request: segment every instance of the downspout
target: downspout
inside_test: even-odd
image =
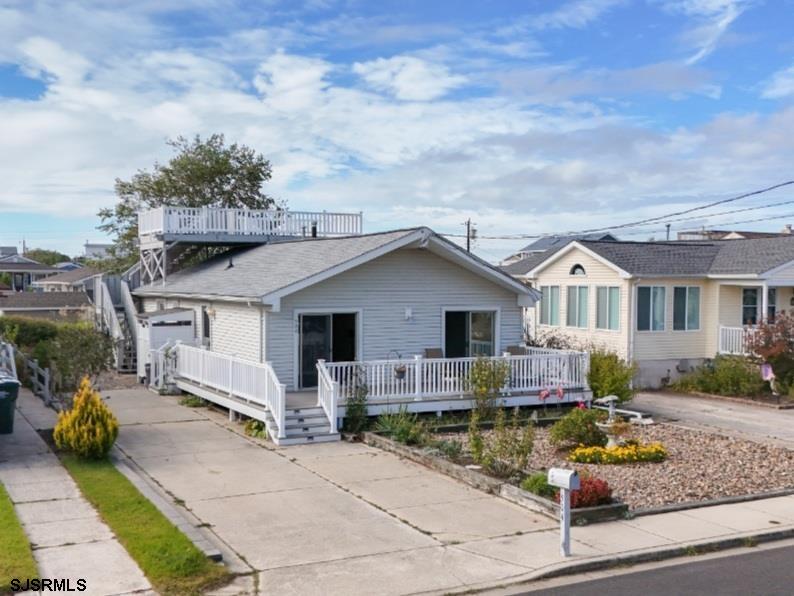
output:
[[[629,363],[634,363],[635,359],[634,349],[635,345],[636,315],[636,282],[640,280],[632,279],[629,281],[630,285],[629,317],[629,335],[627,359]]]

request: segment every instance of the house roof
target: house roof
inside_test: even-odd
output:
[[[37,272],[35,273],[59,272],[59,270],[53,267],[32,261],[26,262],[16,262],[4,260],[0,260],[0,272]]]
[[[57,310],[63,308],[77,308],[87,306],[91,303],[88,297],[84,292],[16,292],[0,297],[0,310],[30,309],[53,310]]]
[[[449,259],[492,278],[496,282],[522,295],[537,298],[536,293],[489,264],[439,236],[427,228],[412,228],[400,230],[339,238],[310,238],[282,241],[250,247],[234,249],[197,265],[170,275],[164,284],[158,282],[137,289],[134,293],[141,296],[182,295],[216,296],[220,298],[253,299],[275,304],[284,296],[399,248],[421,246],[443,254]]]
[[[547,252],[532,254],[520,260],[501,267],[503,271],[511,275],[520,276],[525,275],[559,249],[554,249]]]
[[[16,255],[18,251],[16,246],[0,246],[0,258],[9,256]]]
[[[711,275],[759,275],[794,260],[794,237],[788,235],[769,238],[762,238],[704,241],[636,242],[612,241],[580,241],[577,245],[594,253],[630,275],[639,276],[694,276],[705,277]],[[525,259],[504,268],[514,275],[526,275],[561,251],[563,247],[542,254],[540,259],[536,258]]]
[[[572,235],[552,235],[544,236],[536,240],[519,251],[520,253],[535,252],[544,252],[551,249],[556,249],[566,245],[572,241],[576,240],[611,241],[617,241],[616,237],[609,233],[603,232],[599,233]]]
[[[61,273],[33,282],[38,285],[43,284],[55,283],[64,284],[70,284],[78,282],[90,277],[102,274],[101,272],[91,267],[80,267],[80,268],[64,271]]]

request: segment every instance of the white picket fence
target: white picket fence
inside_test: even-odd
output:
[[[274,419],[278,428],[278,438],[285,438],[286,388],[278,379],[270,364],[245,360],[240,358],[182,344],[178,344],[171,349],[175,350],[174,370],[169,372],[175,377],[186,379],[235,399],[267,408]],[[161,374],[159,368],[156,373]]]
[[[342,399],[351,394],[359,380],[365,380],[368,390],[368,400],[407,399],[419,400],[449,397],[462,397],[470,395],[469,376],[476,357],[426,359],[418,356],[411,360],[387,360],[356,362],[327,362],[318,364],[318,369],[326,369],[329,379],[339,384],[339,395]],[[537,353],[517,356],[507,355],[490,359],[505,362],[509,368],[508,380],[502,391],[506,394],[517,394],[561,388],[566,391],[572,389],[588,389],[587,378],[590,356],[585,352],[548,350]]]
[[[138,213],[138,231],[141,236],[160,234],[207,234],[303,236],[310,236],[314,230],[318,236],[345,236],[361,234],[363,229],[363,214],[357,213],[309,212],[267,209],[199,208],[173,207],[162,207]]]

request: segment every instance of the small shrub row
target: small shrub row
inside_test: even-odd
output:
[[[667,457],[667,451],[661,443],[653,443],[642,445],[636,442],[629,442],[625,445],[612,447],[588,447],[584,446],[575,448],[568,456],[569,461],[578,463],[599,464],[620,464],[664,461]]]
[[[428,431],[426,425],[421,421],[416,413],[409,413],[404,405],[398,412],[382,414],[377,420],[375,424],[375,430],[388,435],[394,440],[407,445],[419,445],[424,444],[427,438]]]
[[[526,491],[545,498],[552,499],[556,499],[558,489],[548,483],[548,477],[546,472],[536,472],[526,477],[521,483],[521,488]]]
[[[534,425],[522,423],[519,410],[515,409],[509,423],[504,409],[500,408],[496,410],[493,432],[486,436],[481,431],[479,414],[475,411],[471,415],[469,427],[469,449],[475,462],[481,465],[490,473],[499,477],[508,477],[525,469],[534,446]]]
[[[692,372],[685,375],[672,384],[673,389],[683,392],[700,392],[720,395],[752,397],[760,395],[766,392],[768,387],[761,377],[758,365],[743,356],[725,356],[719,355],[712,361],[697,368]]]

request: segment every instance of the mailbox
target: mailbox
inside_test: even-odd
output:
[[[548,472],[548,483],[553,486],[567,490],[578,490],[580,487],[580,479],[578,474],[575,470],[571,470],[559,468],[551,468]]]

